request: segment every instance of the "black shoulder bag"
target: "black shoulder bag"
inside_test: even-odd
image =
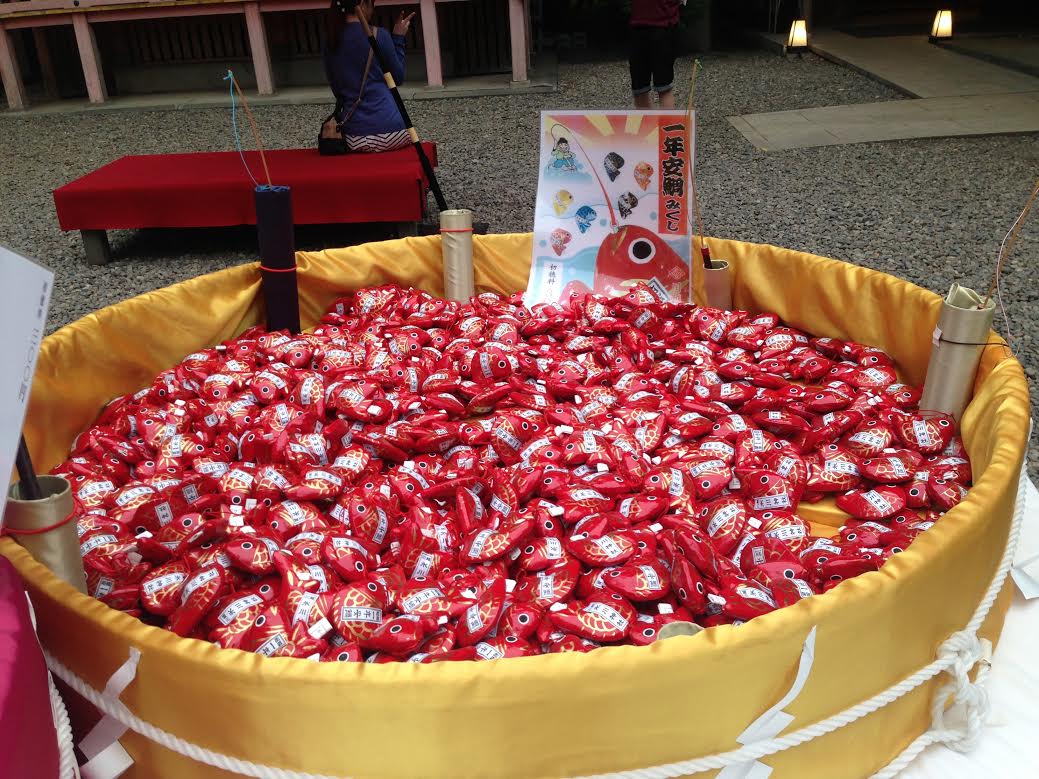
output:
[[[361,102],[373,59],[373,51],[369,48],[367,61],[361,81],[357,98],[347,114],[340,121],[336,118],[343,106],[338,100],[333,111],[322,123],[318,138],[318,149],[320,154],[326,156],[344,155],[348,151],[346,141],[341,128],[352,116]]]

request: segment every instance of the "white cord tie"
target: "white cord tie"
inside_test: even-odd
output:
[[[81,768],[82,779],[117,779],[133,764],[133,760],[118,741],[129,728],[117,717],[105,710],[105,715],[77,745],[87,761]],[[102,699],[111,704],[118,703],[121,695],[136,677],[141,654],[137,647],[130,647],[127,660],[112,674],[101,694]]]
[[[817,627],[813,626],[803,644],[795,677],[789,690],[780,700],[751,723],[737,738],[738,744],[747,745],[775,738],[793,722],[795,717],[783,710],[797,698],[808,680],[814,662],[815,642]],[[767,779],[773,771],[770,766],[755,760],[727,766],[717,775],[716,779]]]
[[[953,678],[939,689],[932,703],[932,729],[936,742],[940,742],[957,751],[968,752],[977,745],[990,711],[990,702],[986,683],[991,664],[992,645],[990,641],[962,631],[952,635],[942,645],[939,651],[939,657],[954,657],[953,664],[945,671]],[[977,666],[976,680],[971,681],[969,674]],[[961,721],[959,726],[950,726],[949,719]],[[953,700],[952,705],[946,708],[950,695]]]

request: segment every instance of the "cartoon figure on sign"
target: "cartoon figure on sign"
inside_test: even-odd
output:
[[[620,226],[617,232],[606,237],[597,252],[594,289],[590,290],[584,283],[575,280],[566,285],[561,300],[567,300],[571,293],[584,294],[592,291],[611,296],[623,295],[632,287],[641,282],[647,284],[662,295],[681,301],[689,278],[689,267],[675,251],[658,235],[643,227],[635,225]]]
[[[596,211],[589,206],[583,206],[576,211],[575,218],[577,226],[583,235],[591,226],[594,221],[597,217]]]
[[[567,231],[560,228],[556,228],[551,232],[549,240],[551,245],[557,256],[561,256],[567,245],[572,240],[572,234]]]
[[[551,155],[554,160],[552,164],[553,168],[573,171],[577,170],[575,155],[570,149],[569,141],[566,138],[562,137],[555,142]]]
[[[633,171],[636,182],[643,191],[647,191],[654,169],[648,162],[638,162]]]
[[[553,208],[557,216],[562,217],[571,206],[573,202],[573,197],[569,191],[565,190],[560,190],[555,195],[553,201]]]
[[[624,163],[623,157],[615,152],[610,152],[604,159],[604,167],[606,172],[609,177],[611,182],[616,180]]]
[[[628,192],[621,195],[618,199],[618,208],[622,218],[626,218],[630,216],[633,210],[638,204],[638,199],[632,192]]]

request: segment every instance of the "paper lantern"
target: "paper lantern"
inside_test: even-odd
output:
[[[946,41],[952,39],[952,14],[951,10],[939,10],[936,14],[932,26],[931,33],[929,37],[930,42]]]
[[[802,19],[793,20],[790,30],[786,50],[789,52],[796,52],[800,53],[806,51],[808,47],[806,21]]]

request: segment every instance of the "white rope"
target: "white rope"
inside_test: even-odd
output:
[[[932,727],[916,739],[894,760],[870,779],[891,779],[903,770],[928,747],[934,744],[942,744],[961,752],[971,751],[977,744],[990,709],[987,691],[984,686],[989,672],[991,645],[986,639],[977,643],[984,652],[978,662],[978,670],[975,681],[971,683],[967,674],[972,667],[962,667],[963,676],[956,675],[954,679],[941,687],[932,702]],[[954,704],[962,707],[964,722],[962,727],[957,728],[945,726],[947,712],[945,706],[950,695],[954,695]]]
[[[953,679],[939,690],[932,705],[932,728],[917,739],[873,779],[888,779],[900,771],[931,743],[943,743],[965,752],[977,743],[988,709],[988,700],[984,685],[988,672],[989,641],[978,639],[976,634],[1000,592],[1010,570],[1024,514],[1027,465],[1027,457],[1022,464],[1016,504],[1005,550],[1000,565],[973,616],[964,629],[953,634],[940,645],[936,659],[913,674],[871,698],[826,719],[782,736],[752,743],[735,750],[668,764],[584,777],[582,779],[671,779],[749,762],[795,747],[848,725],[892,703],[944,671]],[[119,721],[128,728],[173,751],[202,763],[258,779],[335,779],[339,778],[262,765],[209,750],[186,741],[139,718],[121,702],[107,699],[45,650],[45,657],[52,672],[103,713]],[[947,728],[944,720],[946,703],[950,695],[965,708],[966,720],[962,728]],[[968,673],[981,660],[976,682],[970,682]]]
[[[52,714],[58,741],[59,755],[59,779],[77,779],[78,771],[70,720],[66,708],[49,672],[47,676]]]
[[[906,767],[929,745],[940,743],[963,753],[975,748],[990,709],[990,703],[985,685],[991,665],[991,642],[977,639],[976,632],[984,620],[1000,590],[1012,565],[1025,511],[1028,482],[1026,453],[1022,466],[1014,512],[1006,549],[998,571],[986,595],[964,633],[969,632],[951,674],[952,680],[939,689],[932,703],[932,727],[916,739],[898,756],[883,769],[875,774],[871,779],[891,779]],[[946,726],[946,702],[953,695],[953,707],[959,706],[963,715],[963,725],[957,728]],[[976,664],[978,669],[974,683],[970,682],[969,673]]]
[[[138,717],[120,701],[106,698],[63,664],[48,651],[44,650],[46,661],[52,672],[100,711],[123,724],[129,729],[170,750],[201,763],[257,779],[341,779],[333,776],[315,774],[268,766],[222,754],[199,746],[178,737]]]
[[[59,762],[58,779],[79,779],[79,772],[70,720],[62,698],[54,683],[51,673],[47,671],[47,676],[49,699],[59,752]],[[47,657],[37,634],[37,621],[34,608],[31,600],[25,591],[25,600],[34,635],[42,653]]]
[[[1024,514],[1027,473],[1027,456],[1021,466],[1017,497],[1007,543],[1000,565],[972,618],[964,629],[953,634],[939,646],[936,660],[905,679],[871,698],[826,719],[777,738],[754,743],[736,750],[681,762],[586,777],[581,779],[676,779],[685,775],[720,769],[732,764],[750,761],[797,746],[846,726],[897,700],[944,671],[951,669],[954,681],[940,689],[932,706],[932,728],[916,740],[874,779],[886,779],[895,775],[931,743],[942,743],[966,751],[976,743],[988,709],[988,700],[983,685],[988,673],[987,663],[979,670],[977,683],[971,684],[967,673],[992,650],[988,641],[979,641],[976,635],[1002,588],[1011,567]],[[967,722],[963,729],[945,728],[943,716],[947,698],[953,691],[967,710]]]

